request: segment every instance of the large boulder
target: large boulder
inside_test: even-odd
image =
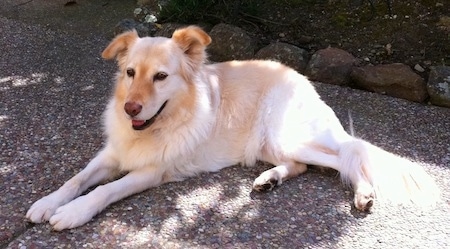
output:
[[[430,102],[435,105],[447,107],[450,107],[450,66],[437,66],[435,67],[431,67],[428,81],[427,86],[428,92],[430,96]]]
[[[335,48],[331,48],[322,49],[313,54],[307,66],[305,73],[311,80],[318,81],[325,83],[333,84],[338,85],[348,85],[350,82],[350,73],[352,68],[358,61],[353,55],[341,49]]]
[[[370,65],[362,67],[356,67],[352,69],[351,76],[352,81],[357,87],[371,91],[417,102],[424,102],[428,97],[425,81],[418,74],[414,73],[410,67],[404,64],[398,63],[393,64],[379,65],[374,66]]]
[[[212,42],[208,48],[208,52],[210,56],[210,60],[217,62],[232,60],[240,60],[251,59],[254,55],[255,49],[255,45],[252,39],[247,34],[245,31],[238,27],[226,24],[218,24],[212,28],[209,34],[212,39]]]
[[[303,73],[306,67],[307,63],[307,53],[305,50],[290,44],[285,43],[281,42],[275,42],[261,49],[256,53],[255,58],[260,59],[266,59],[278,61],[293,68],[299,72]]]

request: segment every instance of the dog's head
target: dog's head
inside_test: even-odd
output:
[[[174,32],[172,38],[154,37],[139,38],[136,31],[130,31],[117,36],[102,53],[103,59],[117,59],[119,68],[118,83],[116,90],[116,98],[123,100],[123,108],[127,115],[131,118],[132,126],[135,130],[142,130],[153,124],[164,110],[178,101],[187,101],[186,96],[194,95],[192,83],[192,78],[206,60],[205,48],[211,42],[211,38],[202,30],[194,25]],[[177,103],[180,104],[189,105],[189,103]]]

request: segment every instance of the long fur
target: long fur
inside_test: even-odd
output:
[[[424,170],[420,165],[409,160],[388,152],[365,141],[355,138],[354,141],[349,142],[342,145],[340,156],[343,166],[340,172],[342,180],[348,183],[350,179],[365,177],[373,186],[375,194],[378,200],[385,200],[399,204],[404,204],[412,202],[424,207],[435,204],[440,199],[440,192],[434,181]]]
[[[211,41],[210,37],[198,27],[192,26],[176,31],[171,39],[158,37],[139,38],[135,31],[125,33],[115,38],[101,54],[106,59],[116,59],[119,67],[114,93],[105,111],[104,118],[106,145],[86,167],[57,190],[34,203],[25,216],[33,222],[49,221],[57,231],[82,225],[110,204],[128,196],[166,182],[182,180],[197,173],[216,171],[235,164],[254,165],[258,159],[275,165],[254,180],[253,189],[260,191],[269,190],[285,181],[306,171],[306,163],[333,168],[340,172],[343,181],[353,186],[355,193],[354,203],[356,208],[364,211],[371,208],[375,199],[388,199],[399,202],[435,203],[439,197],[439,191],[431,177],[418,165],[383,150],[346,132],[331,108],[324,103],[306,77],[279,63],[270,61],[235,61],[207,65],[205,48]],[[87,195],[79,196],[89,187],[116,176],[118,172],[129,172],[124,177],[98,187]]]

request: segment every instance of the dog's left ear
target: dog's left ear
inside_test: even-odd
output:
[[[173,34],[172,38],[175,43],[179,46],[190,59],[190,60],[196,64],[202,64],[206,58],[205,47],[211,43],[211,39],[209,35],[200,28],[196,26],[189,26],[182,29],[176,30]]]

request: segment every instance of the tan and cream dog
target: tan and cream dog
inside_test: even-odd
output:
[[[398,202],[434,203],[439,197],[439,192],[433,180],[416,164],[387,152],[347,133],[331,108],[322,101],[309,81],[294,70],[273,61],[233,61],[215,64],[206,64],[206,47],[212,39],[198,27],[191,26],[175,31],[172,38],[152,37],[139,38],[135,31],[127,32],[116,37],[102,53],[104,59],[117,59],[119,68],[115,91],[104,113],[104,125],[107,138],[106,145],[86,167],[57,190],[34,203],[25,216],[30,220],[37,223],[47,221],[57,230],[72,228],[83,225],[109,205],[126,197],[170,181],[178,181],[201,172],[212,172],[235,164],[254,165],[258,159],[275,165],[254,180],[253,189],[260,191],[270,190],[284,181],[305,172],[308,164],[332,168],[340,172],[342,179],[354,188],[354,204],[357,209],[365,211],[371,208],[375,198],[384,198]],[[87,194],[80,196],[89,187],[116,176],[122,172],[128,172],[125,176],[96,188]]]

